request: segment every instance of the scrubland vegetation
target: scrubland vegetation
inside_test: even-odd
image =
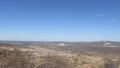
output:
[[[64,56],[63,56],[56,54],[53,55],[49,54],[45,56],[42,56],[36,55],[32,52],[28,51],[22,51],[19,49],[9,45],[2,45],[4,44],[0,45],[0,68],[120,68],[120,63],[119,59],[106,58],[98,56],[91,55],[87,55],[80,53],[76,53],[76,55],[70,57]]]

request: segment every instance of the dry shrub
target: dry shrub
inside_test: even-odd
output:
[[[120,61],[114,61],[111,59],[109,59],[105,62],[104,67],[105,68],[119,68],[120,62]]]
[[[74,67],[73,63],[71,63],[69,59],[62,56],[54,55],[48,55],[50,56],[46,56],[44,59],[46,60],[44,61],[40,64],[39,63],[38,67],[35,68],[74,68],[73,65]]]
[[[24,53],[19,50],[16,50],[16,49],[12,51],[3,49],[0,49],[0,68],[34,68],[34,64],[30,63],[29,60],[31,59],[26,59]],[[26,53],[26,55],[27,55],[27,54]]]

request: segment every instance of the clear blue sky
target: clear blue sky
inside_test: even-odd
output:
[[[103,40],[120,41],[120,0],[0,0],[0,40],[17,40],[36,41],[96,41]]]

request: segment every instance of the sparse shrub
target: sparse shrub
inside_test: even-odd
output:
[[[25,58],[25,56],[23,52],[18,49],[17,51],[16,49],[12,51],[10,50],[0,49],[0,68],[34,68],[34,64],[30,63],[29,61],[30,59]],[[27,54],[26,53],[26,55],[27,55]]]
[[[49,56],[51,55],[47,56],[44,58],[46,60],[44,61],[37,67],[35,68],[74,68],[72,65],[72,63],[70,63],[69,59],[66,58],[61,56],[55,55],[54,55]]]
[[[109,60],[106,61],[104,67],[105,68],[119,68],[119,63],[120,65],[119,61],[114,61],[109,59]]]

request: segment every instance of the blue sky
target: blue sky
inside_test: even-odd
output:
[[[36,41],[99,41],[103,40],[120,41],[120,0],[0,0],[0,40],[9,40]]]

